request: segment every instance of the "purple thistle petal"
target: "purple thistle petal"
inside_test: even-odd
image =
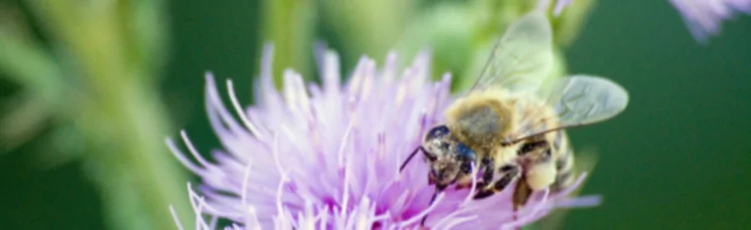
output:
[[[210,121],[224,149],[212,151],[213,162],[203,159],[182,131],[181,136],[195,162],[168,140],[169,147],[184,165],[203,179],[196,193],[189,185],[189,192],[196,215],[197,229],[215,229],[218,217],[234,223],[223,229],[401,229],[418,227],[423,216],[427,215],[426,226],[431,229],[464,229],[515,228],[539,220],[554,208],[598,205],[599,198],[580,200],[566,197],[583,181],[584,175],[568,190],[552,194],[545,192],[535,193],[526,207],[518,211],[518,219],[514,219],[511,198],[513,192],[510,188],[484,200],[473,200],[469,189],[449,189],[439,195],[433,205],[428,204],[435,189],[427,182],[428,166],[418,160],[413,162],[401,173],[398,168],[410,152],[418,146],[426,130],[443,120],[442,112],[453,100],[449,92],[451,77],[448,73],[439,82],[430,82],[430,52],[421,53],[398,77],[396,53],[389,53],[384,69],[377,69],[375,61],[366,57],[362,57],[348,82],[340,84],[338,56],[331,51],[318,50],[323,87],[306,85],[300,75],[290,70],[284,72],[284,91],[277,92],[271,83],[270,69],[271,47],[267,46],[264,53],[262,76],[256,90],[258,105],[243,109],[238,105],[231,82],[227,82],[229,97],[240,121],[236,120],[223,103],[211,74],[207,74],[206,101]],[[471,188],[477,188],[474,179]]]
[[[560,16],[561,12],[562,13],[563,9],[572,4],[574,0],[539,0],[537,3],[537,9],[539,10],[546,11],[550,8],[552,1],[555,1],[554,9],[553,10],[553,14],[556,16]]]
[[[558,0],[556,3],[554,10],[554,15],[559,16],[563,9],[571,4],[572,4],[573,0]]]
[[[747,14],[751,14],[751,0],[669,0],[677,8],[684,20],[694,38],[701,43],[706,43],[710,36],[714,36],[720,33],[722,21],[733,19],[732,18],[736,12],[741,12]]]

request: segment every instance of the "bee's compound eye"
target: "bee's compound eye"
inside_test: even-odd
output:
[[[426,139],[433,139],[445,136],[446,135],[449,133],[449,129],[444,125],[439,125],[441,126],[437,126],[431,129],[426,136]]]

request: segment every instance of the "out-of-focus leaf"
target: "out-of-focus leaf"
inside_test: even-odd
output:
[[[54,169],[76,160],[79,160],[86,148],[84,138],[72,123],[63,123],[57,125],[54,129],[44,134],[37,140],[42,143],[37,145],[28,152],[26,158],[30,168],[33,168],[39,171],[46,171]]]
[[[586,23],[589,13],[597,3],[596,0],[574,0],[571,4],[562,11],[561,15],[555,17],[551,17],[552,25],[553,26],[554,40],[555,44],[560,47],[566,47],[574,41],[579,34],[582,28]]]
[[[465,5],[457,3],[446,3],[437,5],[430,9],[424,12],[409,25],[398,46],[400,53],[404,57],[401,61],[407,61],[412,60],[417,53],[425,49],[430,49],[433,54],[433,72],[436,77],[445,72],[453,72],[455,81],[463,76],[456,76],[456,73],[461,73],[469,63],[470,57],[473,50],[477,48],[474,44],[475,37],[478,32],[478,20],[473,17],[467,17],[472,14],[472,9]]]
[[[0,72],[11,81],[20,85],[23,92],[16,95],[7,103],[0,106],[5,107],[0,115],[0,127],[4,127],[0,131],[0,153],[8,152],[34,138],[43,127],[45,121],[56,108],[54,108],[61,98],[64,85],[59,68],[52,57],[34,40],[28,36],[25,20],[11,7],[0,9],[1,18],[0,27]]]
[[[362,55],[366,55],[377,60],[383,60],[387,52],[398,43],[398,39],[402,34],[409,23],[419,17],[416,8],[423,1],[385,0],[366,1],[336,0],[318,0],[323,26],[331,29],[332,34],[336,36],[338,41],[327,41],[337,45],[341,44],[342,48],[338,48],[344,60],[344,64],[357,61]]]
[[[274,49],[273,74],[275,86],[281,86],[283,74],[281,74],[284,69],[291,68],[302,75],[307,81],[312,75],[311,66],[312,60],[310,53],[312,49],[314,30],[317,18],[316,4],[311,0],[263,0],[262,5],[263,41],[274,43]]]
[[[27,91],[38,99],[42,99],[45,103],[54,104],[59,100],[64,86],[63,80],[59,66],[49,54],[37,44],[29,39],[4,31],[0,27],[0,70],[13,81],[18,83]]]
[[[125,37],[124,46],[131,47],[127,50],[128,61],[133,65],[137,65],[133,69],[141,70],[147,73],[141,75],[150,78],[162,76],[154,73],[159,73],[166,59],[167,53],[168,37],[167,18],[163,13],[165,4],[163,0],[131,0],[131,1],[119,1],[118,13],[123,26],[122,33]]]
[[[43,127],[45,121],[49,116],[49,107],[41,100],[37,100],[29,95],[24,94],[17,95],[15,100],[11,104],[12,108],[6,110],[10,113],[0,115],[0,140],[0,153],[7,153],[37,136]]]
[[[192,213],[184,187],[187,177],[184,171],[168,152],[162,141],[167,134],[171,123],[164,113],[152,72],[147,68],[153,64],[143,64],[138,60],[158,62],[147,58],[139,59],[139,52],[131,52],[135,44],[147,45],[136,42],[141,40],[138,29],[134,29],[133,19],[123,15],[131,15],[138,2],[127,1],[27,0],[28,5],[42,23],[44,31],[50,35],[53,48],[59,56],[67,78],[78,83],[77,88],[66,91],[83,92],[87,97],[82,97],[74,102],[78,106],[70,109],[77,111],[76,116],[68,117],[84,140],[87,150],[83,157],[89,177],[99,186],[109,227],[113,229],[173,229],[176,224],[167,208],[172,204],[179,216],[186,217]],[[183,226],[190,228],[189,222],[183,222]]]

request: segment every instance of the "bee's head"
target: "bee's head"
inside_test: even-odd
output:
[[[453,138],[448,128],[444,124],[431,129],[427,134],[424,141],[425,155],[431,166],[429,177],[431,183],[435,183],[438,188],[442,189],[453,183],[458,179],[466,176],[471,173],[471,165],[475,160],[475,152],[464,144]]]

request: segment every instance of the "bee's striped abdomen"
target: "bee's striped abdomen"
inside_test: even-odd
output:
[[[555,161],[557,174],[554,184],[551,187],[552,191],[559,191],[566,188],[571,185],[574,181],[574,154],[566,136],[565,132],[561,131],[557,131],[555,135],[553,142],[553,151],[557,152],[556,163]]]

